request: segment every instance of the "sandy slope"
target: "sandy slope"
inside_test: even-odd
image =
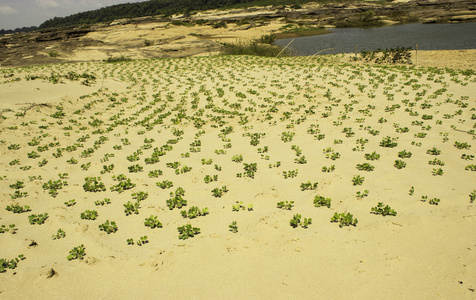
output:
[[[476,286],[476,215],[469,196],[476,187],[476,172],[464,169],[476,160],[462,160],[461,155],[475,155],[473,134],[476,87],[475,78],[453,71],[340,64],[325,58],[301,57],[277,59],[249,57],[205,57],[137,61],[120,64],[86,63],[0,70],[2,79],[0,98],[5,119],[1,124],[1,175],[0,225],[16,224],[16,233],[0,233],[0,257],[11,258],[24,254],[16,269],[0,274],[0,299],[160,298],[239,299],[285,298],[352,299],[473,299]],[[193,219],[184,219],[177,208],[170,211],[165,202],[178,187],[183,187],[188,206],[208,207],[211,214]],[[62,77],[63,83],[53,84],[45,78],[26,82],[25,75],[66,75],[71,71],[97,75],[96,83],[89,86]],[[336,213],[348,212],[358,219],[358,225],[341,228],[329,219]],[[139,214],[125,215],[124,204],[135,201],[131,193],[148,192],[148,198],[140,202]],[[107,191],[94,193],[84,191],[83,185],[87,176],[101,177]],[[58,180],[64,172],[67,183],[54,198],[41,187],[50,180]],[[200,234],[185,240],[178,239],[177,227],[188,223],[200,228]],[[136,187],[121,193],[110,189],[119,182],[112,178],[121,174],[129,178]],[[382,216],[369,213],[378,202],[385,202],[397,212],[396,216]],[[309,228],[292,228],[289,221],[296,213],[313,220]],[[86,247],[84,259],[67,261],[69,250],[82,244]],[[237,173],[243,173],[244,163],[257,163],[255,178],[237,177]],[[29,225],[28,215],[46,213],[50,216],[43,225]],[[107,220],[116,221],[119,231],[109,234],[97,228]],[[157,216],[164,228],[150,229],[144,225],[144,219],[152,215]],[[178,175],[167,165],[175,161],[192,168],[190,172]],[[161,146],[165,153],[156,164],[146,164],[145,159]],[[32,207],[30,212],[15,214],[4,209],[15,203]],[[331,207],[314,207],[313,200],[317,195],[331,198]],[[127,245],[127,238],[137,239],[145,234],[150,242],[142,246]],[[380,147],[380,143],[387,135],[398,140],[395,148]],[[16,190],[29,193],[26,197],[11,199],[18,181],[24,182],[24,187]],[[97,210],[97,220],[84,220],[79,217],[86,210]],[[232,211],[237,201],[253,205],[253,210]],[[291,211],[276,208],[279,201],[295,201]],[[300,185],[309,181],[318,183],[317,189],[301,191]],[[213,197],[212,189],[224,187],[230,190],[221,197]],[[372,171],[358,170],[355,165],[368,162],[376,168]],[[262,133],[257,146],[251,145],[248,134]],[[66,238],[55,240],[50,238],[60,228],[66,232]],[[173,181],[173,188],[162,189],[155,184],[166,180]],[[375,152],[381,155],[379,160],[367,161],[364,154]],[[323,151],[329,148],[341,157],[332,161]],[[111,204],[97,207],[93,202],[110,197]],[[143,167],[143,172],[130,173],[128,167],[137,164]],[[352,185],[355,175],[366,177],[362,185]],[[205,175],[219,175],[216,182],[204,183]],[[394,167],[395,160],[404,160],[407,166],[401,170]],[[283,172],[298,170],[296,178],[284,178]],[[295,133],[291,141],[283,142],[283,132]],[[233,234],[227,226],[237,220],[238,232]],[[411,158],[398,158],[401,150],[412,152]],[[164,173],[154,179],[147,175],[155,169]],[[441,151],[441,155],[431,155],[426,152],[434,147]],[[139,160],[131,162],[127,157],[139,151]],[[435,158],[444,162],[444,166],[427,164]],[[468,149],[456,149],[455,142],[468,144]],[[244,157],[241,163],[231,161],[237,153]],[[109,173],[99,173],[112,163],[115,168]],[[333,172],[322,172],[322,167],[336,166]],[[192,143],[201,143],[199,152],[193,152]],[[428,204],[433,197],[441,200],[437,206]],[[233,131],[225,135],[220,131],[232,125]],[[432,175],[433,170],[442,167],[443,175]],[[76,199],[76,205],[68,207],[63,202]],[[59,111],[66,113],[63,118],[51,117]],[[48,159],[47,165],[39,167],[38,161]],[[213,159],[210,165],[202,164],[202,159]],[[433,115],[433,120],[423,120],[422,115]],[[27,158],[34,150],[40,158]],[[303,157],[307,162],[299,165],[295,160]],[[427,134],[423,139],[415,137],[418,133]],[[91,162],[87,171],[80,166]],[[67,163],[72,158],[78,160],[77,164]],[[358,197],[366,189],[369,196]],[[37,138],[39,145],[28,145]]]

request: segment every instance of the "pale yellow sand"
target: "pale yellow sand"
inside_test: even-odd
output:
[[[168,298],[229,299],[285,299],[301,297],[311,299],[474,299],[476,286],[476,214],[469,195],[476,187],[476,172],[464,169],[476,161],[461,159],[462,154],[475,155],[474,128],[476,77],[449,70],[405,69],[359,65],[341,65],[328,58],[299,57],[279,59],[248,57],[204,57],[196,58],[135,61],[121,64],[85,63],[0,70],[0,94],[2,114],[0,153],[1,176],[0,225],[16,224],[16,234],[0,233],[0,257],[11,259],[24,254],[16,269],[0,274],[0,299]],[[178,187],[184,187],[187,206],[209,207],[210,215],[185,220],[177,208],[169,211],[165,202]],[[44,78],[26,82],[26,75],[67,75],[70,71],[97,75],[96,83],[89,86],[63,78],[63,83],[54,84]],[[183,129],[182,138],[155,164],[144,163],[154,150],[177,138],[172,132]],[[133,200],[131,194],[141,191],[150,195],[140,203],[139,214],[125,215],[123,204]],[[68,173],[65,185],[54,199],[41,186],[50,180],[58,180],[60,173]],[[93,193],[83,191],[83,185],[87,176],[100,177],[108,191]],[[336,213],[348,212],[358,219],[358,226],[342,227],[329,220]],[[126,175],[137,186],[121,193],[109,189],[117,183],[111,176]],[[179,240],[177,227],[189,223],[201,229],[201,233],[186,240]],[[379,201],[391,206],[398,215],[385,217],[369,213]],[[292,228],[289,221],[296,213],[313,220],[308,228]],[[237,178],[237,173],[243,173],[243,162],[258,164],[255,178]],[[70,250],[82,244],[86,247],[84,260],[66,260]],[[16,181],[23,181],[28,197],[11,200]],[[50,216],[43,225],[29,225],[28,215],[46,213]],[[165,164],[176,161],[193,169],[179,176]],[[97,228],[107,220],[115,221],[119,229],[116,233],[107,234]],[[142,150],[138,161],[131,162],[126,158],[142,148],[145,138],[154,140],[151,148]],[[144,226],[144,219],[152,215],[157,216],[164,228],[152,229]],[[331,207],[314,207],[313,200],[316,195],[332,198]],[[6,205],[30,205],[32,211],[18,214],[5,210]],[[441,167],[427,164],[436,158],[444,162],[443,175],[432,175],[432,170]],[[386,136],[398,139],[395,149],[378,146]],[[136,240],[145,234],[150,242],[142,246],[126,245],[129,238]],[[86,210],[98,210],[97,220],[84,220],[79,217]],[[307,163],[298,165],[292,145],[299,146]],[[263,133],[258,146],[251,146],[247,133]],[[237,201],[253,205],[253,210],[231,211]],[[291,211],[276,208],[278,201],[295,201]],[[226,185],[229,191],[220,198],[212,196],[212,190]],[[368,162],[376,168],[372,172],[360,171],[355,165]],[[329,147],[341,156],[332,161],[322,152]],[[301,183],[318,182],[316,190],[301,191]],[[163,190],[155,184],[166,180],[173,181],[173,188]],[[190,152],[190,143],[201,140],[201,152]],[[66,232],[66,238],[56,240],[50,238],[60,228]],[[282,142],[282,132],[295,132],[292,141]],[[363,185],[353,186],[352,178],[357,175],[365,177]],[[97,207],[93,202],[110,197],[111,204]],[[376,151],[380,160],[367,161],[364,155]],[[298,169],[297,177],[285,179],[282,173]],[[205,175],[218,175],[218,182],[204,183]],[[143,167],[143,172],[130,173],[128,167],[137,164]],[[163,170],[159,178],[148,178],[149,170]],[[402,170],[393,166],[397,158],[408,163]],[[426,153],[433,146],[442,151],[437,157]],[[65,116],[61,119],[51,117],[62,106]],[[401,150],[412,152],[411,158],[398,158]],[[238,233],[228,231],[232,221],[237,221]],[[356,149],[358,139],[368,140],[363,149]],[[223,137],[220,130],[233,126],[233,132]],[[113,164],[112,173],[100,174],[104,167]],[[468,144],[469,149],[456,149],[455,142]],[[199,118],[206,122],[202,129],[193,125]],[[321,168],[335,165],[334,172],[324,173]],[[368,197],[358,198],[355,193],[369,190]],[[232,162],[232,156],[243,155],[242,163]],[[63,203],[74,198],[77,204],[68,208]],[[61,157],[54,158],[57,148],[65,148]],[[80,156],[88,148],[95,151],[88,157]],[[354,135],[347,138],[343,128],[350,128]],[[432,198],[440,199],[438,206],[427,203]],[[39,145],[28,146],[35,137],[40,139]],[[202,165],[202,159],[213,159],[211,165]],[[80,166],[89,162],[92,166],[86,171]],[[433,115],[433,120],[423,120],[422,115]],[[76,151],[65,150],[76,144],[80,144]],[[37,166],[42,159],[48,159],[46,166]],[[40,158],[27,158],[33,150]],[[72,158],[78,159],[78,164],[66,163]],[[427,133],[425,138],[413,137],[419,133]],[[47,145],[48,149],[40,153],[38,147]],[[187,116],[179,122],[179,111]],[[7,149],[18,143],[19,150]],[[94,119],[104,122],[95,127]],[[268,153],[257,153],[266,146]],[[410,109],[419,116],[410,116]]]

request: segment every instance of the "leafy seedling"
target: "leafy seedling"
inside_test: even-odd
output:
[[[377,206],[371,208],[371,213],[384,216],[390,215],[391,216],[396,216],[397,212],[387,205],[383,206],[385,205],[381,202],[378,202]]]
[[[158,228],[162,228],[162,224],[157,218],[157,216],[155,216],[151,215],[150,217],[145,219],[144,224],[146,226],[152,228],[150,229]]]
[[[294,201],[281,201],[277,203],[277,207],[281,209],[291,210],[294,205]]]
[[[187,224],[179,227],[177,229],[179,233],[179,239],[188,239],[189,237],[193,237],[198,234],[200,233],[200,228],[194,227],[191,226],[191,224]]]
[[[68,261],[69,260],[77,259],[82,260],[86,254],[84,245],[82,243],[82,245],[75,247],[71,250],[70,251],[68,256],[67,257]]]
[[[236,221],[233,221],[229,226],[230,231],[234,232],[232,233],[236,233],[238,232],[238,228],[237,223]]]
[[[64,238],[66,236],[65,232],[61,229],[58,229],[56,234],[53,234],[52,237],[53,240]]]
[[[99,225],[98,227],[101,231],[105,231],[107,234],[114,233],[118,230],[118,228],[115,222],[116,221],[111,221],[107,220],[104,223]]]
[[[310,218],[304,218],[303,222],[302,220],[301,222],[301,215],[296,213],[290,221],[290,226],[292,226],[294,228],[300,226],[304,228],[308,228],[308,226],[312,223],[312,219]]]
[[[348,213],[340,213],[340,214],[336,212],[332,218],[331,217],[331,222],[339,222],[339,227],[348,226],[353,225],[351,226],[356,226],[358,222],[359,221],[355,218],[354,218],[352,214]]]
[[[43,213],[45,214],[33,214],[28,217],[30,225],[38,224],[39,225],[44,224],[44,223],[48,217],[48,213]]]

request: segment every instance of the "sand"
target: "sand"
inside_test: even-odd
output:
[[[444,60],[433,61],[436,68],[353,65],[333,57],[260,58],[256,57],[195,57],[178,59],[140,60],[114,64],[92,62],[7,69],[0,69],[1,140],[0,225],[15,224],[16,230],[0,234],[0,257],[11,259],[23,254],[16,268],[0,273],[0,299],[170,298],[224,299],[284,299],[300,297],[318,299],[474,299],[476,286],[476,212],[470,195],[476,188],[476,172],[465,169],[475,164],[474,118],[476,87],[474,72],[447,69]],[[165,202],[182,186],[187,206],[170,210]],[[335,213],[351,213],[359,222],[354,226],[340,226],[330,220]],[[106,191],[87,192],[83,187],[86,177],[100,177]],[[137,202],[132,193],[147,192],[149,197],[139,202],[138,214],[126,215],[124,204]],[[179,239],[178,227],[188,224],[200,228],[200,233],[187,239]],[[370,212],[381,201],[396,211],[396,216],[382,216]],[[136,186],[122,192],[112,190],[122,173]],[[53,198],[42,185],[60,179],[67,182]],[[209,214],[192,219],[182,217],[181,210],[209,208]],[[289,226],[296,213],[313,221],[307,228]],[[70,73],[95,75],[95,82],[73,81],[65,77]],[[86,250],[83,259],[66,259],[72,249],[83,244]],[[30,225],[28,215],[49,213],[44,224]],[[107,221],[116,221],[118,231],[108,234],[98,228]],[[147,228],[143,222],[152,215],[162,223],[162,228]],[[30,206],[31,211],[18,213],[5,210],[7,205]],[[315,207],[316,195],[331,199],[330,207]],[[155,149],[165,151],[156,164],[147,164]],[[87,209],[99,212],[95,221],[80,218]],[[256,163],[254,178],[244,175],[244,166]],[[295,201],[291,210],[277,208],[280,201]],[[388,136],[398,144],[392,148],[379,145]],[[368,163],[375,168],[371,171],[359,170],[356,165]],[[156,184],[168,180],[174,185],[164,190]],[[379,160],[367,160],[365,154],[380,153]],[[65,238],[51,239],[60,228],[65,232]],[[352,185],[356,175],[365,178],[361,185]],[[227,191],[217,198],[212,191],[225,187]],[[318,183],[315,189],[302,190],[301,185]],[[156,179],[148,175],[154,169],[163,171]],[[146,235],[149,242],[139,247],[136,242]],[[408,159],[398,157],[403,150],[413,153]],[[205,182],[206,175],[218,175],[217,181]],[[229,227],[236,220],[239,232],[233,233]],[[405,161],[406,167],[397,169],[395,160]],[[129,172],[135,164],[143,168],[141,172]],[[109,197],[111,204],[94,204]],[[171,165],[179,161],[178,176]],[[261,136],[251,145],[253,133]],[[14,199],[17,191],[28,195]],[[76,204],[70,207],[64,203],[74,199]],[[241,201],[244,209],[232,210]],[[53,84],[51,74],[62,82]],[[435,147],[439,155],[428,154]],[[294,179],[284,177],[296,171]],[[334,171],[322,172],[333,165]],[[442,165],[427,164],[435,160]],[[184,165],[192,169],[183,173]]]

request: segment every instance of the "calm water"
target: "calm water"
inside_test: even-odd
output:
[[[410,47],[414,50],[417,43],[420,50],[445,50],[468,49],[476,49],[476,22],[452,24],[419,24],[419,23],[372,28],[359,28],[331,29],[332,33],[323,35],[296,38],[290,45],[299,55],[313,55],[325,49],[332,48],[332,50],[327,50],[320,53],[322,54],[349,53],[354,53],[357,46],[357,52],[364,50],[369,51],[379,49],[384,49],[400,47]],[[276,44],[283,46],[287,45],[292,39],[276,40]]]

